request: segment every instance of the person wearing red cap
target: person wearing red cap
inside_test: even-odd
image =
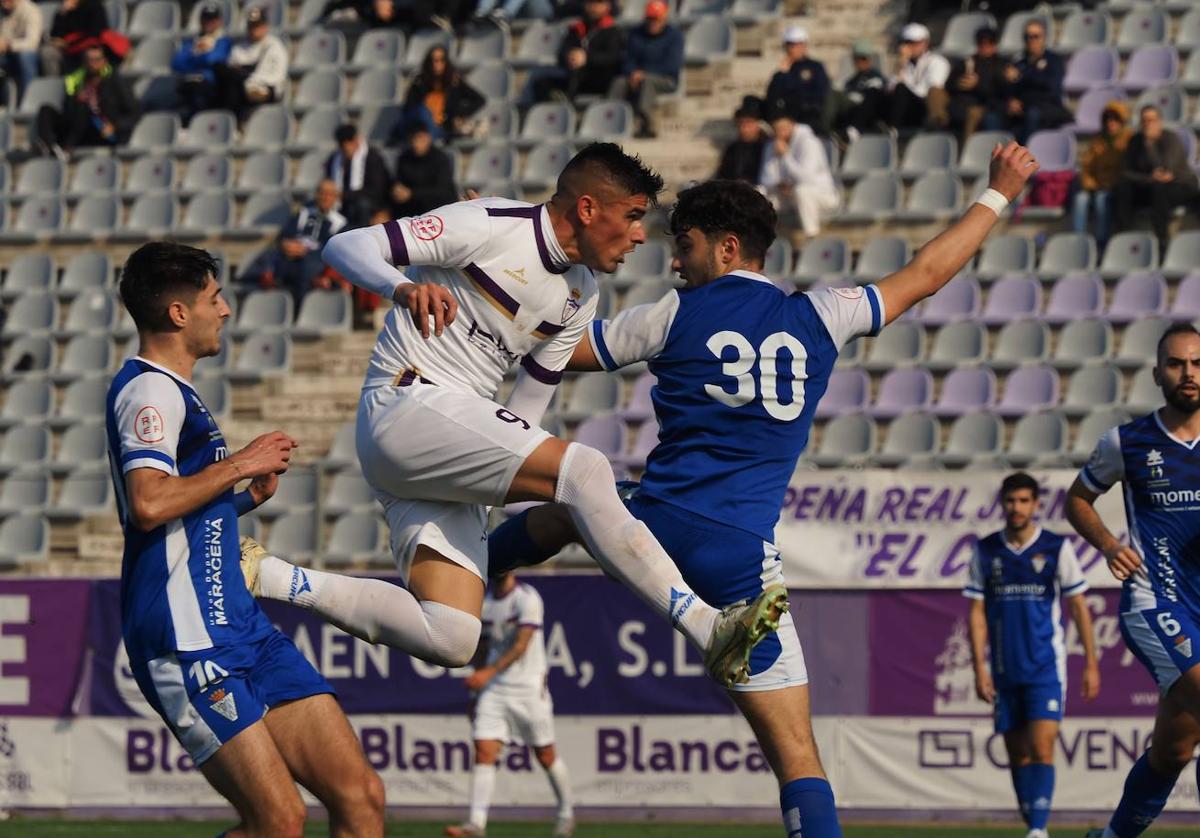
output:
[[[609,98],[629,100],[634,108],[639,124],[636,136],[646,138],[657,137],[653,121],[653,117],[658,95],[675,91],[678,86],[683,63],[684,39],[680,29],[668,23],[669,7],[663,0],[649,0],[645,7],[645,23],[630,32],[621,76],[615,79],[609,91]]]

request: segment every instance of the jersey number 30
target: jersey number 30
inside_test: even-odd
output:
[[[705,384],[705,390],[708,395],[722,404],[736,408],[750,403],[758,396],[769,415],[781,421],[791,421],[800,416],[804,406],[803,382],[806,374],[807,351],[800,340],[787,332],[775,332],[763,340],[757,352],[746,337],[738,332],[726,330],[712,335],[705,345],[720,360],[728,348],[733,348],[738,355],[734,360],[722,363],[722,373],[736,380],[732,392],[725,385]],[[778,385],[778,356],[781,349],[790,354],[791,364],[790,400],[785,403],[779,400]],[[757,382],[753,371],[757,363]]]

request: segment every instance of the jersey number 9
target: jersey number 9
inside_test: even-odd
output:
[[[734,360],[722,363],[722,373],[736,380],[732,392],[725,385],[705,384],[705,391],[710,397],[727,406],[736,408],[751,403],[759,394],[766,413],[781,421],[792,421],[799,417],[804,407],[803,383],[806,373],[807,352],[800,340],[787,332],[775,332],[763,340],[756,352],[746,337],[738,332],[726,330],[712,335],[705,344],[717,359],[722,359],[726,349],[733,348],[738,354]],[[778,354],[781,349],[786,350],[791,358],[791,394],[788,403],[780,402],[777,388]],[[757,382],[753,372],[757,363]]]

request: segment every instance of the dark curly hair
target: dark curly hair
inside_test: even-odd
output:
[[[122,300],[139,330],[147,332],[167,332],[173,329],[166,309],[172,301],[184,298],[190,305],[207,284],[210,278],[218,275],[219,264],[215,258],[206,251],[174,242],[158,241],[145,244],[129,256],[123,267],[119,289]]]
[[[775,238],[777,214],[770,201],[749,184],[741,181],[717,179],[694,186],[681,192],[671,215],[670,230],[672,237],[693,228],[699,230],[711,241],[722,234],[733,234],[739,239],[743,256],[749,261],[761,263]]]
[[[556,194],[573,195],[585,194],[593,189],[598,181],[606,182],[628,195],[646,195],[651,205],[656,205],[658,195],[665,186],[662,177],[636,156],[627,154],[618,144],[597,142],[588,145],[578,152],[566,165],[560,174],[556,186]]]

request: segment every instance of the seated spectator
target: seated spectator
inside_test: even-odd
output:
[[[282,287],[293,295],[297,311],[304,296],[314,287],[329,287],[329,283],[321,280],[325,268],[320,252],[329,239],[347,226],[346,218],[336,209],[340,193],[335,183],[329,179],[319,182],[313,199],[290,218],[280,230],[276,246],[265,253],[247,273],[252,278],[257,272],[260,286],[266,288]]]
[[[724,149],[715,178],[742,181],[757,185],[761,169],[766,136],[761,123],[761,106],[756,97],[747,96],[740,107],[733,113],[737,129],[737,139]]]
[[[821,214],[838,208],[840,204],[840,193],[833,178],[824,146],[809,126],[795,123],[791,118],[784,116],[773,121],[774,139],[766,147],[758,181],[760,188],[778,210],[793,205],[798,215],[804,235],[811,238],[819,234]]]
[[[572,103],[579,94],[605,95],[620,72],[625,57],[626,37],[624,30],[616,24],[611,12],[612,4],[607,0],[584,0],[582,17],[569,25],[558,55],[558,66],[546,68],[536,68],[531,72],[527,87],[521,98],[521,104],[531,104],[535,101],[544,101],[553,97]]]
[[[1112,204],[1117,230],[1127,230],[1133,226],[1137,210],[1149,208],[1151,224],[1163,252],[1166,248],[1170,218],[1175,208],[1192,203],[1200,193],[1196,175],[1190,167],[1182,141],[1173,131],[1165,130],[1161,113],[1155,106],[1146,106],[1141,111],[1141,131],[1132,136],[1123,156],[1121,170],[1112,193]]]
[[[1004,102],[1006,60],[998,53],[998,33],[993,27],[982,27],[975,33],[976,55],[954,63],[946,86],[949,96],[949,126],[964,141],[981,126],[988,114],[1002,110]]]
[[[780,116],[787,116],[798,122],[809,125],[817,133],[825,133],[828,129],[828,120],[825,110],[830,90],[830,83],[824,66],[807,55],[809,35],[804,26],[789,26],[785,33],[783,47],[784,52],[779,69],[770,80],[766,94],[766,118],[771,121]]]
[[[899,63],[897,75],[892,80],[890,123],[896,129],[943,128],[948,125],[948,97],[945,90],[951,67],[946,58],[930,50],[930,32],[923,24],[909,23],[902,28],[898,59]]]
[[[535,19],[551,20],[557,17],[556,3],[551,0],[495,0],[480,0],[473,17],[477,20],[490,18],[499,25],[505,25],[510,21],[521,17]]]
[[[473,0],[406,0],[402,3],[395,0],[327,0],[319,16],[322,21],[335,12],[345,9],[353,9],[361,22],[368,28],[402,27],[407,31],[435,27],[453,33],[455,26],[467,22],[473,7]]]
[[[195,113],[210,107],[217,97],[215,68],[228,62],[233,42],[225,33],[222,6],[214,2],[208,2],[200,10],[200,36],[185,39],[173,58],[171,68],[178,76],[178,88],[183,105],[181,113],[186,124]]]
[[[1032,20],[1025,26],[1024,37],[1026,49],[1015,63],[1006,68],[1004,77],[1008,85],[1004,115],[992,123],[992,127],[1005,128],[1011,131],[1019,142],[1025,143],[1030,135],[1038,130],[1054,128],[1072,121],[1072,116],[1063,103],[1063,81],[1065,74],[1065,63],[1061,57],[1046,48],[1046,33],[1044,25],[1038,20]]]
[[[0,0],[0,53],[1,69],[16,80],[18,88],[18,96],[22,95],[29,82],[38,75],[38,52],[43,30],[43,19],[41,11],[31,0]]]
[[[677,90],[683,66],[684,40],[682,32],[676,27],[668,23],[669,7],[663,0],[651,0],[646,3],[644,24],[630,32],[621,76],[615,79],[608,93],[610,99],[628,99],[632,104],[638,121],[637,138],[652,138],[657,136],[653,120],[658,94]]]
[[[325,170],[326,177],[339,187],[342,198],[341,207],[350,227],[357,227],[371,223],[377,214],[388,207],[391,183],[391,177],[385,161],[379,152],[369,146],[365,138],[361,137],[353,124],[343,124],[336,129],[335,137],[338,147],[326,161]]]
[[[443,205],[455,202],[458,198],[454,177],[454,165],[450,155],[433,145],[433,137],[426,126],[416,122],[410,129],[407,148],[399,155],[396,164],[396,176],[391,190],[390,217],[399,218],[420,215]]]
[[[259,105],[280,101],[285,91],[288,69],[288,52],[282,41],[270,31],[270,25],[265,11],[260,7],[251,7],[246,14],[246,36],[232,46],[228,63],[215,65],[213,69],[217,78],[218,106],[231,110],[237,115],[239,123],[243,123],[252,110]]]
[[[79,68],[83,61],[83,54],[89,46],[100,44],[100,38],[109,27],[105,8],[101,0],[63,0],[53,20],[49,35],[49,41],[41,47],[40,60],[43,74],[48,77],[63,76]]]
[[[1074,198],[1073,211],[1074,231],[1083,233],[1088,230],[1089,207],[1094,211],[1097,243],[1103,248],[1110,236],[1110,196],[1120,174],[1124,155],[1131,139],[1131,131],[1128,127],[1129,110],[1122,100],[1114,100],[1107,105],[1101,115],[1101,133],[1088,144],[1081,156],[1079,186]]]
[[[485,98],[466,82],[453,64],[445,47],[437,44],[428,51],[418,72],[411,82],[405,98],[403,118],[395,131],[401,139],[413,123],[423,123],[437,141],[446,141],[475,133],[476,127],[471,118],[485,103]]]
[[[854,72],[847,80],[840,94],[836,109],[835,129],[846,139],[851,141],[863,133],[877,132],[886,127],[884,122],[887,113],[886,96],[887,81],[874,63],[875,53],[874,46],[870,40],[865,38],[854,41],[851,50]]]
[[[141,111],[130,84],[115,72],[102,48],[96,46],[86,50],[84,66],[64,78],[65,96],[62,111],[44,104],[37,113],[34,129],[34,148],[44,155],[54,154],[63,157],[77,147],[94,146],[116,146],[126,143]]]

